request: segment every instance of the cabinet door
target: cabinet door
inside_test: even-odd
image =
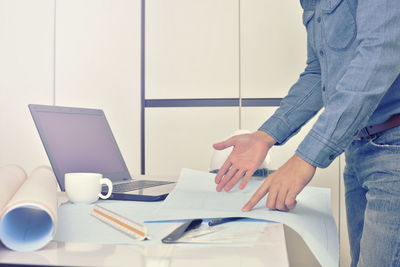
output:
[[[140,51],[141,4],[140,0],[57,0],[57,8],[56,63],[56,105],[100,108],[104,110],[128,167],[132,172],[139,173],[140,159]]]
[[[146,174],[157,175],[169,175],[178,176],[180,172],[181,168],[190,168],[199,170],[208,171],[214,150],[212,144],[223,140],[238,128],[238,108],[228,107],[220,107],[208,108],[203,107],[199,108],[152,108],[146,109],[146,154],[145,158]]]
[[[0,137],[0,166],[8,164],[19,164],[29,172],[40,164],[48,164],[47,158],[27,106],[30,103],[52,104],[53,100],[53,54],[54,32],[54,1],[48,0],[39,0],[35,1],[27,0],[0,0],[0,7],[0,122],[1,126]]]
[[[238,5],[237,1],[225,0],[153,0],[146,3],[146,99],[191,98],[230,98],[239,96],[238,77]]]
[[[241,77],[242,97],[247,98],[267,98],[284,97],[293,83],[298,79],[299,75],[304,69],[306,61],[306,34],[305,29],[302,23],[302,10],[299,1],[275,1],[254,0],[250,1],[241,1]]]
[[[330,166],[324,169],[317,168],[317,170],[314,177],[309,184],[311,186],[326,187],[331,189],[331,204],[333,215],[338,226],[339,224],[339,180],[340,176],[339,171],[339,158],[337,158]],[[275,146],[270,150],[269,154],[271,158],[270,167],[272,169],[276,169],[283,165],[295,152],[298,146],[311,128],[317,118],[314,118],[302,128],[300,132],[289,140],[287,143],[282,146]],[[276,109],[272,107],[249,107],[245,108],[242,108],[242,124],[243,128],[253,131],[257,130],[265,120],[271,116]]]

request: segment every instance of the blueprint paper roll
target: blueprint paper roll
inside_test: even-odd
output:
[[[13,196],[20,187],[26,180],[27,176],[24,170],[20,167],[16,165],[8,165],[0,168],[0,216],[1,212],[8,202]]]
[[[25,182],[24,182],[1,212],[0,229],[0,239],[5,246],[13,250],[20,251],[33,251],[41,248],[51,241],[55,234],[57,222],[57,199],[56,195],[57,185],[53,172],[49,167],[43,166],[34,170]]]
[[[33,251],[41,248],[51,241],[52,237],[52,233],[54,230],[54,223],[48,212],[40,207],[31,205],[23,205],[25,206],[15,207],[6,213],[1,222],[0,227],[0,237],[4,245],[10,249],[17,251]]]

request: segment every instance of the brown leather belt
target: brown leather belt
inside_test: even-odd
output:
[[[383,123],[374,125],[368,126],[362,129],[357,133],[356,137],[361,138],[359,139],[366,138],[372,136],[376,134],[395,127],[400,125],[400,114],[396,114],[391,116],[388,120]]]

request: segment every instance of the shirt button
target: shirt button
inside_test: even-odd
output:
[[[319,52],[320,56],[324,56],[324,54],[323,50],[320,50]]]
[[[325,86],[323,86],[322,89],[323,92],[325,92]]]
[[[334,155],[330,155],[329,158],[329,160],[333,160],[334,159]]]
[[[322,22],[321,21],[321,17],[318,17],[317,20],[318,23]]]

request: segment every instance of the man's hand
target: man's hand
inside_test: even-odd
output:
[[[316,168],[295,154],[281,167],[276,171],[268,176],[264,182],[253,195],[246,205],[242,209],[242,211],[249,211],[269,192],[266,203],[267,208],[279,210],[283,211],[287,211],[294,208],[296,204],[296,197],[309,182],[311,180],[315,173]]]
[[[234,147],[231,153],[216,175],[215,180],[216,184],[218,184],[217,191],[221,191],[223,188],[228,191],[244,176],[242,183],[240,185],[240,189],[243,189],[253,174],[264,160],[271,146],[275,145],[275,140],[268,134],[262,131],[258,131],[253,133],[234,136],[225,141],[213,145],[215,149],[220,150],[233,146]]]

